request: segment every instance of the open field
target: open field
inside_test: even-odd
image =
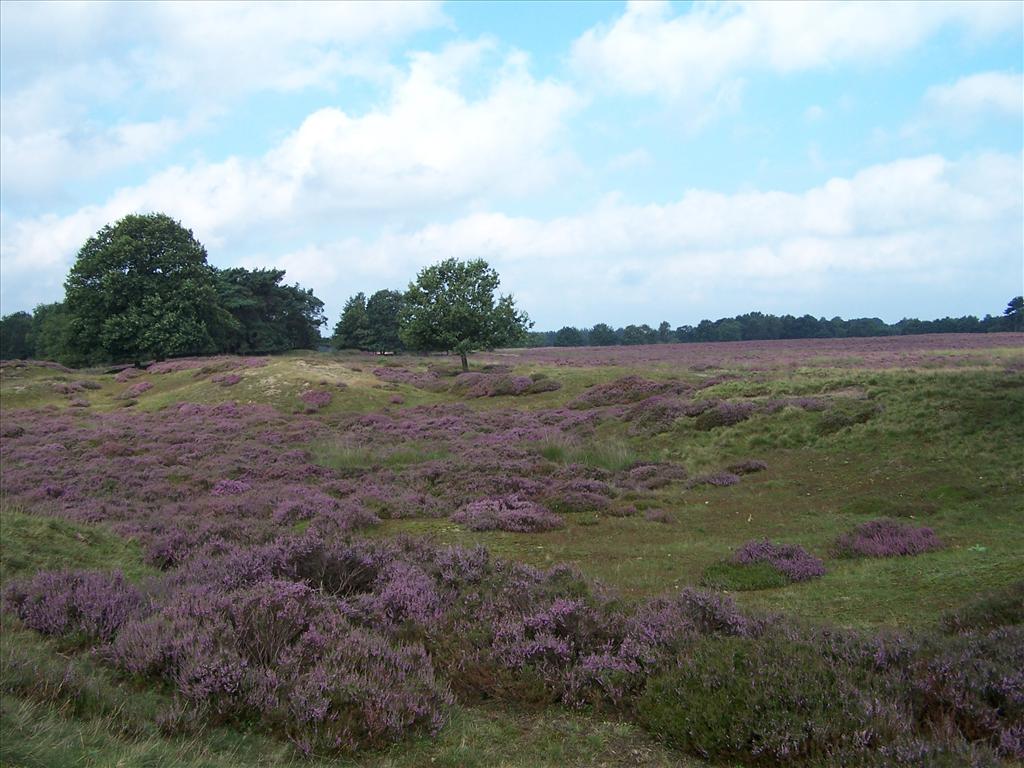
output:
[[[0,761],[5,765],[256,765],[340,763],[373,766],[783,764],[992,764],[1024,757],[1021,582],[1024,577],[1024,333],[504,351],[474,356],[472,373],[459,375],[452,358],[314,354],[173,361],[115,374],[6,362],[0,370],[2,405],[2,572],[4,587]],[[746,712],[729,693],[732,682],[781,697],[758,702],[762,742],[743,734]],[[721,689],[705,721],[688,720],[694,686]],[[125,579],[35,574],[122,571]],[[824,714],[837,697],[849,703],[840,714]]]

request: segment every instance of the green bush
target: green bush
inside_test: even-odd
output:
[[[678,667],[649,680],[636,708],[642,726],[674,747],[704,757],[761,765],[791,765],[854,764],[875,746],[890,740],[902,719],[900,712],[868,713],[869,701],[886,701],[883,691],[868,690],[854,667],[834,659],[829,660],[806,643],[768,636],[759,639],[720,637],[699,640]]]

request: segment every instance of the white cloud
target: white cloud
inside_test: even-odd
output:
[[[167,168],[138,186],[118,190],[106,202],[82,208],[71,216],[5,220],[1,260],[6,276],[23,275],[43,267],[63,275],[81,243],[103,225],[134,211],[159,210],[182,220],[212,251],[243,238],[278,234],[284,229],[300,233],[362,223],[370,219],[393,226],[475,202],[525,194],[549,186],[574,159],[560,152],[558,140],[567,118],[580,106],[580,99],[568,86],[530,76],[525,58],[515,51],[501,58],[484,92],[472,100],[461,93],[461,81],[493,47],[487,42],[455,44],[436,54],[417,54],[383,106],[356,117],[334,108],[319,109],[265,155],[250,160],[233,157],[221,162]]]
[[[7,202],[51,196],[75,182],[160,156],[231,102],[256,91],[296,91],[309,88],[336,89],[340,77],[355,76],[387,85],[402,73],[387,61],[389,45],[418,31],[447,23],[437,2],[252,3],[232,2],[182,3],[47,3],[4,3],[2,33],[3,121],[0,163],[3,167],[2,189]],[[102,107],[114,104],[123,115],[125,104],[143,104],[154,117],[110,123]]]
[[[667,2],[630,2],[622,15],[611,24],[597,26],[585,32],[573,45],[572,60],[577,71],[600,85],[629,93],[650,94],[686,101],[703,100],[746,72],[764,69],[784,73],[831,67],[846,62],[876,63],[910,50],[947,25],[961,26],[971,37],[1020,28],[1021,9],[1018,3],[970,2],[835,3],[831,2],[797,2],[700,3],[674,16]]]
[[[930,87],[925,95],[925,102],[933,107],[960,115],[965,113],[996,112],[1020,116],[1024,110],[1024,79],[1020,73],[1000,72],[985,72],[961,78],[951,84]]]
[[[771,291],[797,293],[807,302],[826,289],[841,292],[855,280],[883,280],[889,287],[941,282],[950,288],[976,278],[982,269],[1010,269],[1021,252],[1020,212],[1022,204],[1021,156],[986,155],[957,162],[931,155],[869,167],[849,178],[837,178],[799,194],[769,191],[728,194],[689,189],[678,201],[663,205],[633,205],[611,196],[589,213],[546,220],[482,212],[405,234],[387,234],[368,242],[352,239],[319,248],[310,258],[357,267],[359,286],[401,285],[423,265],[450,256],[487,258],[526,307],[545,308],[538,318],[545,327],[566,323],[623,322],[658,319],[650,315],[701,297]],[[336,296],[348,287],[324,282],[323,295]],[[312,262],[304,270],[315,273]]]

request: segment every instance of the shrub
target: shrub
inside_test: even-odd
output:
[[[823,576],[826,571],[821,560],[811,555],[801,546],[789,544],[775,544],[766,539],[747,542],[732,555],[731,562],[738,565],[767,564],[793,582],[805,581]]]
[[[466,526],[473,531],[500,530],[515,532],[542,532],[564,527],[564,522],[560,516],[552,513],[540,505],[513,495],[505,497],[483,499],[469,503],[450,517],[452,521]]]
[[[914,555],[941,549],[944,545],[931,528],[912,526],[885,519],[879,519],[860,525],[854,531],[841,535],[834,544],[834,550],[839,557],[884,557]]]
[[[914,663],[911,670],[911,684],[915,714],[921,723],[941,733],[956,733],[971,741],[985,740],[1003,756],[1010,759],[1024,759],[1024,642],[1024,627],[1012,626],[981,633],[950,638],[933,648],[927,649]]]
[[[757,473],[768,469],[768,464],[761,460],[755,460],[745,460],[731,464],[727,468],[728,472],[738,475],[743,475]]]
[[[112,639],[122,625],[143,609],[144,603],[141,593],[127,582],[120,572],[64,571],[60,572],[41,572],[31,579],[10,584],[4,591],[4,607],[16,614],[26,626],[44,634],[55,635],[79,635],[89,640],[107,641]]]
[[[669,511],[660,509],[650,509],[645,512],[644,516],[647,521],[664,524],[674,524],[675,520],[674,516]]]
[[[703,757],[762,765],[813,765],[854,763],[861,753],[893,738],[900,729],[899,712],[888,715],[886,706],[870,702],[881,693],[858,688],[853,670],[835,659],[826,659],[808,645],[770,636],[756,640],[734,637],[698,639],[676,667],[650,679],[636,706],[640,724],[672,746]]]
[[[126,671],[160,677],[172,683],[183,698],[220,716],[259,718],[271,730],[281,731],[304,752],[349,752],[360,748],[385,746],[412,731],[434,732],[442,726],[451,697],[444,685],[436,681],[429,659],[420,645],[393,645],[379,634],[353,626],[306,585],[272,580],[229,592],[197,588],[185,591],[153,617],[126,626],[106,656]]]
[[[332,393],[328,390],[316,390],[310,389],[300,393],[299,398],[307,407],[307,409],[315,411],[330,404],[332,400]]]
[[[738,484],[741,481],[739,476],[730,472],[715,472],[696,476],[687,483],[687,488],[693,488],[703,486],[726,487]]]
[[[875,416],[880,410],[876,403],[845,398],[842,403],[834,403],[832,407],[823,413],[819,425],[819,433],[826,435],[831,434],[852,426],[865,423]]]
[[[756,406],[748,402],[721,402],[699,414],[694,421],[694,426],[699,430],[707,431],[715,428],[732,426],[748,419],[756,412]]]
[[[949,612],[942,619],[943,628],[949,632],[961,633],[979,630],[988,630],[1009,625],[1024,625],[1024,580],[1020,580],[1003,589],[980,595],[959,608]]]

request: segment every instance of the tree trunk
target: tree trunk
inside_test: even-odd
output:
[[[464,352],[460,352],[461,363],[463,372],[468,372],[469,369],[468,366],[467,354]]]

